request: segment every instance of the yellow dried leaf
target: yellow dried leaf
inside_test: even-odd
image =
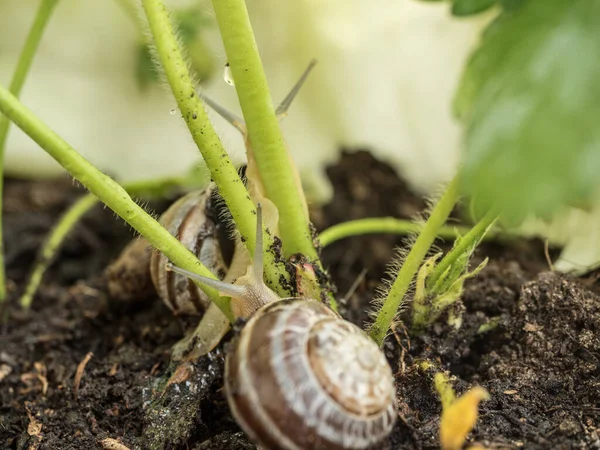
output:
[[[441,447],[445,450],[460,450],[465,442],[468,433],[472,430],[476,423],[478,418],[478,405],[482,400],[486,400],[490,398],[489,393],[483,387],[475,387],[464,394],[442,411],[440,429],[440,439]]]

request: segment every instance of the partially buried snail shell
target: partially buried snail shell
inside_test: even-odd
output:
[[[219,203],[216,197],[213,183],[203,190],[192,192],[182,197],[171,205],[160,218],[159,222],[186,247],[193,252],[204,265],[221,279],[225,279],[230,264],[233,256],[234,244],[229,240],[220,217]],[[202,290],[192,281],[186,277],[171,271],[165,270],[168,259],[161,252],[153,252],[150,261],[150,271],[153,284],[159,296],[175,314],[198,315],[203,314],[210,304],[210,300]]]
[[[253,266],[233,284],[229,284],[198,276],[176,267],[170,269],[210,286],[231,297],[236,311],[240,317],[249,319],[230,349],[226,359],[225,390],[232,414],[246,433],[262,450],[297,450],[319,449],[326,450],[374,448],[390,434],[395,422],[397,403],[393,374],[382,351],[360,328],[346,321],[324,304],[315,300],[303,298],[280,298],[262,282],[262,232],[260,206],[258,212],[257,240]]]

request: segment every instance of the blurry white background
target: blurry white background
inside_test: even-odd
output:
[[[450,102],[464,63],[486,18],[459,20],[452,18],[445,3],[422,3],[416,0],[301,0],[293,2],[250,0],[248,6],[275,104],[283,98],[313,56],[320,61],[281,126],[301,171],[318,174],[324,163],[334,161],[340,146],[366,147],[396,166],[417,187],[426,189],[454,174],[459,148],[459,130],[450,113]],[[156,85],[142,93],[134,76],[139,33],[116,1],[60,0],[46,31],[21,96],[22,101],[89,160],[122,181],[184,172],[200,157],[179,114],[169,114],[176,104],[165,86]],[[40,0],[4,0],[0,6],[0,81],[7,85]],[[7,171],[27,176],[54,175],[61,169],[18,129],[13,128],[7,141]],[[209,97],[238,113],[235,89],[226,84],[218,72],[204,88]],[[212,114],[221,137],[237,162],[243,158],[242,140],[235,130]],[[203,29],[203,35],[213,51],[220,69],[226,62],[216,24]],[[181,7],[193,1],[166,1],[170,7]],[[210,2],[203,1],[207,14],[211,14]]]
[[[392,164],[416,189],[425,192],[454,175],[460,155],[460,127],[451,115],[451,101],[464,65],[481,32],[495,12],[461,20],[451,16],[447,2],[428,3],[412,0],[301,0],[285,2],[273,0],[248,0],[248,7],[275,104],[281,100],[313,57],[320,61],[282,124],[284,134],[306,182],[313,186],[310,192],[324,201],[330,191],[323,172],[324,165],[335,160],[341,147],[368,148],[378,157]],[[182,174],[201,159],[179,114],[171,114],[176,105],[168,89],[159,83],[140,91],[135,75],[140,33],[116,0],[102,1],[60,0],[45,32],[20,99],[93,164],[121,181]],[[556,267],[567,270],[598,262],[600,252],[600,234],[596,228],[600,214],[577,211],[562,216],[544,232],[555,241],[569,244]],[[7,86],[40,0],[3,0],[0,6],[0,82]],[[28,177],[47,177],[63,173],[60,167],[17,128],[12,126],[6,148],[6,173]],[[223,82],[221,71],[226,61],[215,21],[200,34],[215,56],[217,72],[202,88],[211,98],[234,112],[239,112],[234,88]],[[244,160],[243,142],[237,131],[211,112],[217,130],[236,163]],[[198,3],[194,0],[166,0],[168,7],[179,8]],[[200,0],[207,15],[212,15],[210,1]],[[542,229],[537,222],[528,228],[532,233]]]

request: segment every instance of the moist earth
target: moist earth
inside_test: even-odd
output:
[[[222,391],[225,343],[195,364],[170,365],[169,351],[191,324],[175,317],[153,294],[142,302],[122,302],[109,297],[104,271],[134,235],[111,211],[96,206],[68,237],[46,275],[28,314],[20,309],[17,303],[40,245],[65,209],[85,191],[68,180],[31,182],[7,179],[4,194],[4,240],[10,300],[2,308],[0,328],[0,444],[6,449],[92,449],[119,443],[131,449],[254,449],[231,417]],[[461,304],[462,326],[450,325],[444,316],[421,336],[410,336],[400,321],[386,342],[385,351],[396,377],[399,400],[399,419],[385,449],[437,449],[441,404],[432,384],[433,370],[448,370],[453,376],[457,395],[478,384],[490,391],[491,399],[479,405],[480,418],[468,441],[492,448],[559,449],[600,449],[600,284],[596,273],[576,278],[551,271],[542,241],[515,239],[482,243],[471,263],[473,268],[488,256],[491,261],[478,276],[466,282]],[[326,169],[335,190],[331,202],[310,212],[317,230],[351,219],[384,216],[414,218],[428,206],[418,193],[412,192],[399,174],[364,150],[344,151],[338,163]],[[323,260],[336,285],[346,319],[363,326],[390,261],[409,246],[410,238],[386,235],[347,238],[323,249]],[[167,199],[146,204],[153,213],[160,213],[178,196],[175,192]],[[435,369],[422,370],[419,362],[428,359]],[[452,243],[438,241],[439,248],[448,249]],[[556,257],[558,249],[549,249],[548,258]],[[453,217],[463,216],[458,208]]]

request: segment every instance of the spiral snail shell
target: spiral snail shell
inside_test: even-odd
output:
[[[382,351],[360,328],[346,321],[324,304],[312,299],[294,297],[281,299],[262,282],[262,232],[260,206],[257,210],[257,239],[253,266],[232,285],[196,275],[176,267],[170,269],[217,289],[223,294],[231,297],[239,316],[249,319],[227,353],[225,375],[225,391],[232,414],[245,432],[263,450],[305,450],[312,449],[331,450],[372,448],[383,441],[390,433],[395,423],[397,402],[393,374]]]
[[[205,190],[191,192],[177,200],[164,212],[159,221],[172,235],[176,237],[190,250],[195,254],[202,263],[221,279],[225,279],[233,254],[233,242],[227,241],[223,223],[219,219],[219,214],[214,185],[210,184]],[[159,296],[175,314],[196,315],[202,315],[210,305],[210,300],[202,290],[192,281],[186,277],[172,271],[164,270],[168,260],[162,253],[153,251],[150,262],[150,271],[153,284]]]
[[[365,449],[380,443],[390,432],[396,417],[395,389],[390,368],[382,352],[358,327],[343,320],[323,304],[313,300],[290,298],[267,304],[255,313],[241,334],[235,349],[227,358],[225,387],[230,407],[238,422],[250,437],[264,449]]]

